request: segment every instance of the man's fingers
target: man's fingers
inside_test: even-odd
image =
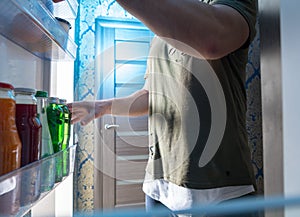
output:
[[[72,115],[71,123],[73,124],[79,122],[80,122],[81,125],[86,125],[90,122],[95,118],[94,110],[92,109],[88,106],[89,104],[85,102],[75,102],[67,104],[67,105]]]
[[[76,117],[73,118],[72,116],[71,123],[72,124],[74,124],[80,121],[81,119],[82,118]]]
[[[67,103],[67,106],[70,111],[71,111],[73,106],[72,107],[72,103]]]

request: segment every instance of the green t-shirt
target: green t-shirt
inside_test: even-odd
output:
[[[203,60],[192,57],[174,48],[158,37],[154,38],[150,50],[146,75],[149,91],[149,160],[146,170],[153,179],[164,179],[180,186],[197,189],[204,189],[228,186],[255,184],[254,181],[246,130],[246,112],[245,71],[248,55],[248,47],[255,35],[256,9],[258,3],[254,0],[216,0],[204,1],[210,4],[225,4],[239,11],[248,23],[250,31],[249,39],[243,47],[218,60]]]

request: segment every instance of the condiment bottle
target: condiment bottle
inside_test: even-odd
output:
[[[15,120],[16,104],[13,90],[15,89],[11,84],[0,82],[0,148],[0,176],[8,173],[20,168],[21,164],[21,142],[18,134]],[[12,175],[10,176],[6,176],[5,180],[0,180],[0,215],[7,216],[15,214],[18,212],[20,205],[19,199],[20,195],[20,188],[19,177],[16,175]]]
[[[18,134],[15,120],[16,104],[14,95],[13,91],[14,87],[10,84],[0,82],[0,141],[0,175],[5,174],[19,168],[21,165],[21,142]]]
[[[40,159],[40,151],[41,131],[42,126],[37,116],[37,100],[34,95],[35,95],[36,91],[35,89],[27,88],[15,88],[16,102],[16,120],[19,136],[21,140],[22,145],[22,149],[21,166],[24,166],[35,161]]]
[[[21,167],[26,166],[40,159],[40,146],[42,127],[41,123],[37,115],[37,101],[35,97],[36,90],[29,88],[15,88],[16,104],[16,122],[19,135],[22,144]],[[21,182],[21,206],[25,206],[34,202],[39,198],[40,194],[40,168],[36,166],[27,170],[26,173],[22,173]]]

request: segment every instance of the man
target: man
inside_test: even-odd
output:
[[[149,114],[149,157],[143,189],[146,194],[146,208],[158,205],[163,205],[173,211],[189,209],[202,203],[218,203],[250,194],[255,191],[255,184],[246,134],[246,97],[244,85],[245,77],[245,68],[248,56],[248,48],[255,35],[255,28],[257,4],[256,0],[162,0],[158,1],[148,0],[117,0],[119,4],[140,20],[157,35],[153,40],[150,50],[145,78],[146,82],[144,88],[127,97],[102,100],[94,102],[75,102],[70,106],[72,110],[73,124],[80,121],[83,125],[106,114],[135,116]]]

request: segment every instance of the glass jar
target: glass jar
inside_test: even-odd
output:
[[[16,120],[19,136],[21,140],[22,145],[21,166],[25,166],[31,163],[40,159],[40,146],[42,127],[41,123],[37,115],[37,100],[35,97],[36,90],[29,88],[15,88],[16,106]],[[21,205],[24,206],[35,202],[39,198],[40,194],[40,170],[38,167],[34,167],[26,173],[22,173],[21,182]]]
[[[8,173],[21,167],[21,142],[17,130],[15,119],[16,103],[15,104],[14,91],[13,93],[14,88],[11,84],[0,82],[0,148],[0,176],[7,173]],[[11,215],[17,213],[19,209],[20,204],[19,203],[20,191],[19,187],[20,185],[18,177],[14,176],[0,182],[0,211],[1,215]]]
[[[22,143],[22,149],[21,166],[24,166],[35,161],[40,159],[40,142],[42,126],[37,116],[37,100],[35,96],[36,90],[29,88],[15,88],[16,102],[16,120],[18,132]]]

